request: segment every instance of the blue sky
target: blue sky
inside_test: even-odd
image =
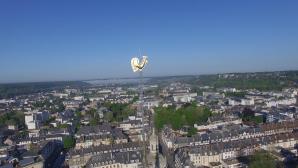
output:
[[[231,0],[171,0],[167,1],[141,0],[100,0],[88,1],[56,0],[50,1],[28,0],[24,1],[8,0],[0,0],[0,83],[11,82],[21,82],[67,80],[73,80],[114,77],[135,77],[130,68],[130,58],[139,54],[139,49],[149,57],[149,63],[145,73],[146,76],[153,76],[234,72],[285,70],[298,69],[298,1],[280,0],[251,0],[247,1]]]

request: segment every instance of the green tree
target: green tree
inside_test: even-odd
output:
[[[56,127],[59,128],[68,128],[70,126],[67,124],[60,124]]]
[[[166,107],[168,108],[161,107],[155,108],[155,117],[154,115],[155,121],[155,126],[159,131],[165,125],[171,125],[175,130],[180,129],[184,126],[194,127],[192,126],[195,124],[201,124],[205,123],[212,114],[210,110],[208,108],[204,107],[199,107],[194,103],[190,104],[188,104],[182,107],[177,110],[173,107]]]
[[[226,95],[224,96],[231,97],[244,98],[247,93],[245,92],[228,92],[224,94]]]
[[[92,126],[95,126],[99,124],[99,120],[96,116],[94,119],[93,117],[90,121],[90,125]]]
[[[108,112],[104,114],[104,119],[107,121],[112,121],[113,119],[113,113],[112,112]]]
[[[196,134],[197,133],[197,129],[193,127],[191,127],[188,131],[187,137],[188,136],[190,137]]]
[[[24,118],[24,113],[20,112],[11,111],[1,115],[0,118],[0,125],[15,124],[19,125],[20,126],[24,126],[25,124]]]
[[[8,125],[15,125],[16,123],[16,121],[12,119],[11,119],[9,120],[8,120],[5,122],[7,126]]]
[[[63,144],[65,149],[69,149],[74,147],[75,145],[75,139],[71,136],[67,136],[63,138]]]
[[[255,112],[252,110],[248,108],[245,108],[242,113],[241,117],[244,122],[252,122],[256,124],[263,123],[264,121],[264,120],[263,116],[255,116]]]
[[[128,116],[135,114],[135,110],[132,108],[131,108],[130,104],[111,103],[105,103],[104,105],[108,110],[112,112],[112,117],[111,117],[109,113],[108,115],[110,116],[107,116],[112,118],[109,121],[121,121],[127,118],[128,118]]]
[[[77,118],[80,119],[82,117],[82,113],[80,111],[76,111],[75,113]]]
[[[252,157],[249,164],[249,168],[272,168],[276,167],[276,161],[274,159],[268,152],[264,151],[259,151],[255,153]]]

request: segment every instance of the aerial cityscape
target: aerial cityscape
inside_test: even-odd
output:
[[[298,168],[298,2],[293,0],[278,1],[254,0],[250,1],[220,0],[208,1],[199,0],[175,1],[112,0],[62,1],[13,1],[2,0],[0,4],[0,32],[0,168]]]

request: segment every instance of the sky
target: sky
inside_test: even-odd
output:
[[[117,0],[88,0],[84,1],[68,0],[53,0],[49,1],[31,0],[20,1],[14,0],[0,0],[0,83],[47,81],[76,80],[127,77],[136,77],[130,67],[130,58],[142,55],[148,55],[149,61],[143,76],[190,75],[235,72],[247,72],[285,70],[298,70],[298,0],[251,0],[247,1],[235,0]]]

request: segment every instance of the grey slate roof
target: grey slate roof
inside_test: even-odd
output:
[[[92,156],[90,160],[87,162],[86,167],[88,168],[95,167],[100,165],[101,166],[108,165],[112,163],[130,164],[131,163],[141,163],[142,161],[142,152],[140,151],[130,151],[128,152],[121,152],[107,153],[103,153],[98,155]]]

